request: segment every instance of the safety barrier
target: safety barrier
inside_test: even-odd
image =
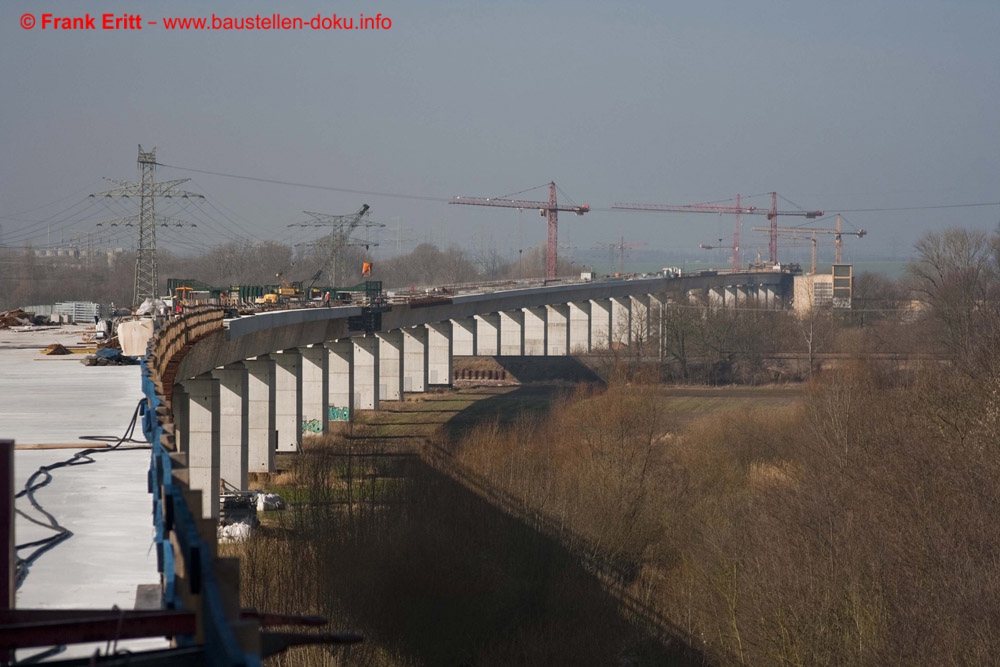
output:
[[[193,311],[167,321],[154,335],[149,344],[147,356],[142,362],[142,388],[146,399],[142,415],[143,433],[153,449],[148,478],[149,491],[152,495],[157,561],[160,577],[163,608],[194,610],[197,617],[196,635],[174,637],[178,647],[202,646],[208,665],[257,667],[261,664],[259,628],[255,622],[240,619],[239,568],[234,559],[218,559],[215,521],[201,519],[201,493],[189,488],[185,453],[177,451],[172,409],[172,388],[178,365],[190,346],[202,338],[222,329],[223,312],[220,308]]]

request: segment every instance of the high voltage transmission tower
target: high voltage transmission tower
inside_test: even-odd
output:
[[[349,246],[363,245],[366,247],[379,244],[368,240],[356,240],[351,238],[352,232],[359,227],[368,229],[385,227],[385,225],[365,219],[370,209],[369,205],[364,204],[358,212],[348,215],[333,215],[303,211],[313,219],[307,222],[293,223],[288,226],[307,227],[330,227],[330,235],[322,241],[314,244],[322,248],[325,256],[322,263],[314,276],[314,281],[332,265],[332,270],[329,277],[333,285],[337,285],[338,275],[338,259],[343,249]]]
[[[158,281],[156,251],[156,226],[195,226],[191,223],[171,220],[156,216],[154,202],[157,197],[174,198],[204,198],[203,195],[175,189],[181,184],[191,179],[181,179],[159,183],[154,182],[154,170],[156,163],[155,148],[147,152],[139,144],[138,155],[139,182],[128,182],[108,178],[104,179],[119,185],[118,189],[89,195],[90,197],[127,198],[139,197],[139,213],[98,224],[137,226],[136,259],[133,306],[138,306],[147,298],[156,298],[158,294]]]

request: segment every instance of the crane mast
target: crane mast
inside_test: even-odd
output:
[[[486,206],[523,209],[538,209],[541,215],[547,219],[546,279],[555,279],[557,270],[558,226],[558,211],[571,212],[581,216],[590,211],[589,205],[575,206],[559,206],[556,194],[556,186],[554,182],[549,182],[549,198],[548,202],[509,199],[503,198],[456,197],[447,203],[452,204]]]

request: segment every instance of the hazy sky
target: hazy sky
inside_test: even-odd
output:
[[[96,226],[100,220],[129,213],[136,203],[111,203],[86,196],[113,187],[101,177],[136,180],[137,144],[158,149],[157,180],[192,178],[183,188],[206,195],[206,202],[162,210],[199,226],[158,231],[161,244],[183,250],[239,236],[302,243],[317,231],[288,225],[305,220],[301,210],[346,214],[370,203],[373,219],[399,229],[382,234],[383,249],[429,239],[440,244],[494,243],[503,251],[542,243],[545,224],[537,212],[446,205],[452,195],[501,196],[554,181],[571,200],[597,209],[585,216],[561,215],[560,242],[582,248],[621,238],[657,249],[688,249],[732,235],[731,216],[608,211],[614,202],[686,204],[778,191],[781,207],[843,211],[846,229],[866,228],[869,237],[845,240],[845,252],[908,254],[914,240],[928,230],[954,225],[992,229],[1000,222],[1000,207],[928,208],[1000,201],[1000,3],[995,0],[906,0],[634,2],[282,2],[4,1],[0,7],[0,147],[0,222],[4,244],[54,245],[91,232],[127,247],[132,230]],[[163,17],[209,17],[224,16],[385,15],[392,28],[378,31],[167,31]],[[143,30],[66,32],[40,28],[45,12],[63,16],[141,14]],[[179,167],[345,189],[418,197],[404,198],[285,186],[187,171]],[[767,218],[746,217],[744,249],[766,248],[766,238],[749,230]],[[32,31],[20,27],[25,12],[39,21]],[[803,218],[784,218],[782,225],[803,225]],[[519,196],[547,199],[542,189]],[[766,208],[766,195],[747,201]]]

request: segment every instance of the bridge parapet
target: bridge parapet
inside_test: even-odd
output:
[[[147,487],[152,495],[157,562],[161,577],[162,607],[169,609],[188,609],[196,612],[197,626],[195,634],[175,637],[178,647],[202,646],[208,664],[260,666],[260,631],[256,622],[240,619],[239,561],[217,559],[216,522],[202,519],[202,495],[199,490],[190,488],[186,452],[179,451],[172,407],[173,380],[180,360],[193,343],[223,328],[223,312],[220,308],[194,311],[168,321],[154,335],[149,344],[147,356],[142,362],[142,385],[146,400],[142,414],[143,433],[153,449]]]

